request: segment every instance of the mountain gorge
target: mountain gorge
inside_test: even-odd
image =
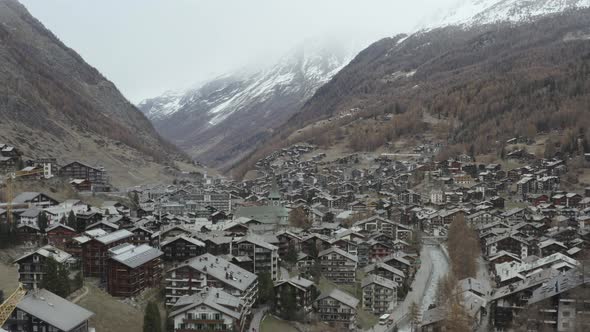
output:
[[[259,71],[244,71],[220,77],[198,87],[181,92],[173,92],[141,102],[138,106],[151,121],[162,135],[201,161],[217,167],[223,168],[231,165],[251,152],[258,144],[272,135],[275,128],[281,125],[295,113],[317,90],[350,61],[353,54],[350,48],[338,43],[313,42],[300,47],[281,59],[274,65]]]
[[[495,152],[502,148],[501,140],[518,135],[531,137],[539,133],[561,132],[575,141],[575,136],[584,133],[590,124],[588,108],[590,81],[590,10],[582,7],[583,1],[469,1],[470,4],[486,4],[482,11],[461,18],[459,25],[444,24],[410,34],[380,40],[362,51],[328,83],[321,87],[309,101],[251,156],[242,162],[239,169],[245,171],[258,159],[273,150],[297,142],[305,141],[329,147],[338,144],[356,151],[370,151],[400,138],[409,139],[427,136],[441,140],[449,146],[465,146],[476,154]],[[513,5],[498,12],[511,13],[518,11],[546,13],[533,19],[516,20],[512,15],[502,19],[491,10],[504,6]],[[492,23],[480,25],[477,18]],[[542,3],[550,7],[538,7]],[[549,6],[558,3],[564,6]]]
[[[38,21],[16,0],[0,0],[0,104],[0,142],[15,145],[30,158],[53,157],[62,163],[77,160],[94,164],[100,163],[108,169],[123,168],[122,173],[112,173],[113,177],[123,183],[134,183],[164,164],[170,165],[175,160],[187,160],[183,153],[160,137],[147,118],[121,95],[117,88],[94,68],[89,65],[74,51],[65,45]]]

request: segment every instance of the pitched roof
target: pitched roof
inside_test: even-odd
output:
[[[211,288],[204,291],[188,296],[184,296],[178,299],[178,300],[173,307],[170,316],[175,316],[200,305],[204,305],[232,317],[236,319],[240,319],[240,313],[238,312],[240,304],[240,299],[226,292],[219,288]]]
[[[184,235],[179,235],[167,241],[162,242],[160,246],[161,247],[163,247],[169,244],[181,239],[190,243],[197,246],[204,247],[206,246],[206,244],[199,240],[191,237],[188,237]]]
[[[374,283],[387,288],[392,289],[397,288],[398,284],[394,281],[375,275],[371,274],[367,276],[361,281],[361,287],[363,288],[369,285]]]
[[[336,253],[349,259],[355,261],[353,262],[358,262],[358,256],[354,255],[351,254],[337,247],[331,247],[318,253],[318,257],[319,257],[332,253]]]
[[[34,254],[38,254],[44,257],[53,259],[59,263],[63,263],[73,256],[72,255],[64,251],[50,245],[47,245],[33,252],[24,255],[14,261],[17,263],[23,259],[28,257]]]
[[[170,270],[171,271],[187,266],[209,275],[218,280],[231,286],[241,291],[245,291],[253,283],[257,280],[257,276],[254,274],[222,258],[207,253],[191,259],[181,265]]]
[[[319,296],[317,300],[318,301],[328,297],[336,300],[352,308],[356,308],[359,302],[359,300],[353,296],[336,288],[333,288],[329,293],[325,293]]]
[[[17,304],[17,308],[24,311],[33,316],[63,331],[70,331],[87,320],[95,314],[44,289],[40,289],[29,293]]]

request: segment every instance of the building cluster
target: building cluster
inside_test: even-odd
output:
[[[54,158],[24,159],[21,151],[16,147],[0,143],[0,178],[22,179],[32,181],[59,177],[67,181],[72,188],[77,191],[84,192],[90,191],[95,192],[106,192],[111,191],[110,178],[104,167],[100,166],[94,166],[78,161],[73,161],[61,164]]]
[[[85,277],[97,278],[106,291],[117,297],[135,297],[147,288],[164,286],[166,302],[175,331],[209,330],[244,331],[248,329],[266,277],[273,281],[275,311],[289,310],[295,300],[297,312],[305,319],[315,318],[341,329],[355,329],[359,310],[379,316],[392,312],[405,297],[420,266],[420,234],[443,240],[452,222],[464,221],[477,231],[490,280],[461,279],[459,291],[476,326],[486,321],[497,329],[507,329],[524,308],[539,306],[538,320],[551,327],[576,325],[577,304],[574,294],[587,283],[579,274],[581,256],[589,241],[590,189],[580,193],[561,191],[560,179],[568,170],[563,160],[536,160],[525,154],[511,154],[507,157],[527,162],[525,166],[507,170],[499,164],[479,164],[466,155],[436,163],[431,157],[437,147],[427,144],[416,148],[410,160],[398,161],[396,155],[371,156],[360,153],[332,159],[309,145],[297,145],[276,151],[256,164],[256,177],[239,182],[223,178],[196,177],[171,184],[129,188],[127,203],[112,201],[94,207],[75,199],[59,202],[45,193],[25,192],[12,199],[11,210],[20,240],[31,242],[46,239],[47,245],[17,260],[21,280],[27,288],[38,291],[45,259],[52,259],[82,271]],[[102,177],[78,162],[61,168],[59,173],[100,184]],[[433,307],[424,314],[422,325],[423,331],[437,331],[444,320],[446,307]],[[44,230],[39,227],[40,214],[49,218]],[[343,291],[349,286],[359,287],[358,295]],[[335,285],[329,289],[321,289],[318,280]],[[0,218],[6,218],[7,209],[2,208]]]

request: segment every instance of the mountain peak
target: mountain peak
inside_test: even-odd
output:
[[[463,0],[458,2],[456,6],[431,20],[424,28],[428,29],[453,25],[466,26],[470,26],[506,22],[516,23],[523,22],[528,22],[542,16],[572,10],[590,7],[590,0]]]

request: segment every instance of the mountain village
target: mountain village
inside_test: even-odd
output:
[[[249,1],[242,7],[220,1],[99,2],[62,1],[76,10],[32,0],[0,0],[0,332],[341,332],[590,332],[590,17],[590,0],[452,0],[431,0],[361,4],[355,1],[286,4]],[[334,37],[317,35],[320,25]]]
[[[525,318],[525,324],[560,331],[576,326],[587,326],[587,302],[581,296],[589,279],[584,269],[585,253],[590,236],[590,187],[580,192],[561,191],[560,179],[569,169],[564,159],[540,159],[523,152],[506,154],[506,160],[523,166],[506,169],[500,164],[480,164],[467,154],[440,161],[432,159],[441,147],[428,142],[413,148],[413,154],[350,154],[332,158],[312,145],[299,144],[276,152],[257,162],[256,176],[242,182],[199,174],[188,174],[171,184],[149,185],[108,192],[108,170],[74,161],[59,167],[53,160],[35,161],[23,160],[17,147],[2,145],[2,166],[5,186],[59,180],[77,192],[76,198],[57,201],[50,192],[15,192],[11,199],[0,204],[0,221],[12,227],[2,229],[2,245],[21,247],[23,255],[11,262],[18,267],[19,290],[3,295],[8,299],[15,297],[13,313],[1,319],[7,330],[28,330],[91,331],[92,312],[68,301],[90,282],[120,301],[130,301],[156,288],[162,295],[169,331],[258,331],[263,317],[273,315],[304,331],[307,324],[321,330],[440,331],[450,314],[460,316],[471,330],[507,330]],[[451,293],[441,299],[441,280],[459,264],[450,249],[453,225],[471,230],[477,240],[476,269],[461,275]],[[70,280],[66,292],[48,269],[49,265]],[[98,205],[84,203],[85,197],[111,197]],[[457,296],[463,308],[459,315],[448,301]]]

